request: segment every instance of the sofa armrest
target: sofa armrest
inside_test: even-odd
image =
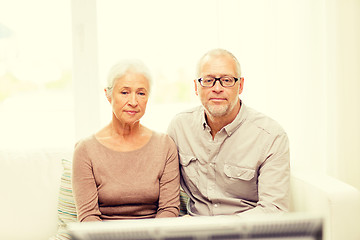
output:
[[[309,212],[323,215],[325,221],[324,228],[324,240],[340,240],[344,239],[351,240],[356,240],[360,239],[360,233],[358,225],[360,221],[360,192],[355,188],[335,178],[325,175],[310,173],[309,172],[293,171],[291,175],[291,211],[296,212]]]
[[[56,233],[58,226],[58,203],[60,180],[63,169],[61,162],[62,158],[72,159],[72,151],[68,149],[0,149],[0,181],[2,184],[2,192],[0,200],[1,212],[1,224],[0,239],[4,239],[21,240],[25,239],[30,240],[45,240]]]

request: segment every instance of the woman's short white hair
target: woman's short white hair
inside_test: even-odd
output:
[[[115,84],[116,80],[124,76],[129,72],[132,72],[141,74],[148,80],[150,88],[149,91],[150,91],[152,84],[152,80],[149,69],[147,67],[141,60],[135,59],[127,59],[118,62],[111,67],[108,74],[107,83],[106,90],[107,88],[107,97],[111,97],[112,95],[113,88]]]

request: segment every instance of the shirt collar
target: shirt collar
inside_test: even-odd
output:
[[[240,102],[241,106],[240,110],[237,115],[235,119],[230,123],[224,127],[224,129],[229,137],[232,133],[233,133],[242,125],[245,120],[247,116],[247,108],[244,103],[243,103],[241,99]]]
[[[247,108],[244,103],[240,100],[241,107],[239,112],[234,120],[223,128],[228,136],[230,136],[236,129],[240,127],[245,120],[247,115]],[[204,130],[208,129],[210,132],[210,128],[208,125],[206,121],[205,115],[205,111],[203,107],[202,107],[200,112],[201,116],[200,116],[202,127],[203,125],[203,130]]]
[[[201,122],[203,129],[204,130],[208,128],[209,128],[208,123],[207,125],[205,114],[205,110],[203,106],[201,106],[201,111],[199,111],[200,117]]]

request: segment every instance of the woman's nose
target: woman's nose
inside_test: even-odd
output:
[[[137,105],[137,101],[136,94],[134,94],[134,93],[130,95],[129,104],[132,106],[136,106]]]

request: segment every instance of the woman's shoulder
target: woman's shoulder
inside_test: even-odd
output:
[[[175,142],[173,140],[168,134],[161,132],[153,131],[152,138],[153,143],[154,143],[159,146],[161,146],[165,148],[176,148]]]
[[[158,141],[163,141],[167,142],[168,141],[173,142],[172,140],[167,133],[160,132],[154,131],[153,130],[152,136],[153,134],[153,139],[156,139]]]
[[[88,136],[81,139],[77,142],[76,141],[75,147],[75,151],[83,151],[87,149],[88,148],[93,148],[96,143],[95,134]]]

